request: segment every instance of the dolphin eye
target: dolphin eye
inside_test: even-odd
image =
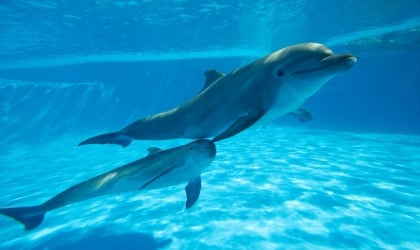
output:
[[[190,145],[189,150],[192,150],[194,148],[191,146]]]
[[[282,69],[278,69],[280,70],[277,70],[276,74],[278,77],[282,77],[284,75],[284,71]]]

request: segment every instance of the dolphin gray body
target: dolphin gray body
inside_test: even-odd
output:
[[[30,230],[35,228],[43,221],[45,213],[54,209],[73,203],[100,196],[118,193],[165,187],[179,184],[185,182],[189,182],[185,188],[187,197],[186,208],[190,208],[197,200],[199,196],[201,188],[201,182],[200,173],[214,160],[216,153],[216,148],[214,142],[204,139],[200,139],[184,145],[165,150],[161,150],[157,148],[150,148],[148,156],[75,185],[58,194],[40,205],[36,206],[24,207],[0,208],[0,213],[13,218],[18,221],[24,224],[26,230]]]
[[[302,107],[305,101],[314,94],[328,81],[335,76],[351,68],[356,63],[356,58],[350,54],[335,54],[328,48],[321,44],[315,43],[303,43],[284,48],[240,68],[226,75],[215,70],[206,70],[206,80],[203,90],[183,104],[170,110],[147,117],[134,122],[119,131],[93,137],[81,142],[79,145],[92,144],[118,144],[124,147],[130,144],[132,140],[161,140],[177,138],[185,138],[194,139],[214,137],[215,142],[232,136],[251,126],[258,121],[271,121],[285,114],[290,114],[304,122],[312,119],[311,114]]]

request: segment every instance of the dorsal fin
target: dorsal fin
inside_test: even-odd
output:
[[[206,71],[205,70],[204,76],[205,74],[205,83],[203,89],[207,88],[207,87],[220,78],[225,76],[226,75],[214,69],[210,69]]]
[[[163,150],[162,149],[158,147],[149,147],[148,149],[149,155],[151,155],[159,152]]]

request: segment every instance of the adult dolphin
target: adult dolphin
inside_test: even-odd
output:
[[[45,213],[54,209],[70,204],[99,196],[124,192],[165,187],[179,184],[183,182],[189,182],[185,188],[187,197],[186,208],[190,208],[197,200],[199,196],[201,188],[201,182],[200,173],[214,160],[216,153],[216,148],[214,142],[206,139],[201,139],[192,142],[185,145],[165,150],[157,148],[150,148],[148,156],[75,185],[58,194],[52,198],[38,206],[20,207],[4,208],[0,208],[0,213],[13,218],[18,221],[24,224],[26,230],[31,230],[35,228],[43,221]]]
[[[215,142],[232,136],[247,128],[259,120],[271,121],[285,114],[290,114],[304,122],[312,119],[311,114],[302,107],[305,100],[314,94],[329,80],[335,76],[351,68],[356,63],[356,58],[350,54],[333,54],[332,50],[319,43],[303,43],[284,48],[236,70],[226,75],[211,69],[205,73],[206,79],[204,89],[191,99],[176,108],[138,120],[119,131],[93,137],[81,142],[79,145],[92,144],[118,144],[124,147],[130,144],[132,140],[161,140],[177,138],[188,138],[193,139],[214,137]]]

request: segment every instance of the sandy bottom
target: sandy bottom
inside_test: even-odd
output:
[[[420,249],[420,137],[404,135],[341,133],[326,131],[316,131],[287,128],[267,128],[247,131],[231,139],[218,143],[218,153],[216,159],[202,175],[202,189],[200,198],[192,209],[185,210],[184,185],[156,190],[102,197],[74,204],[49,212],[44,221],[36,230],[25,232],[21,224],[5,216],[0,216],[0,249],[194,249],[361,249]],[[116,146],[107,145],[76,147],[77,143],[85,137],[72,137],[37,147],[22,146],[0,155],[0,207],[35,205],[42,202],[68,187],[93,176],[145,156],[147,147],[154,146],[166,148],[187,142],[183,140],[164,142],[139,141],[124,149]]]

